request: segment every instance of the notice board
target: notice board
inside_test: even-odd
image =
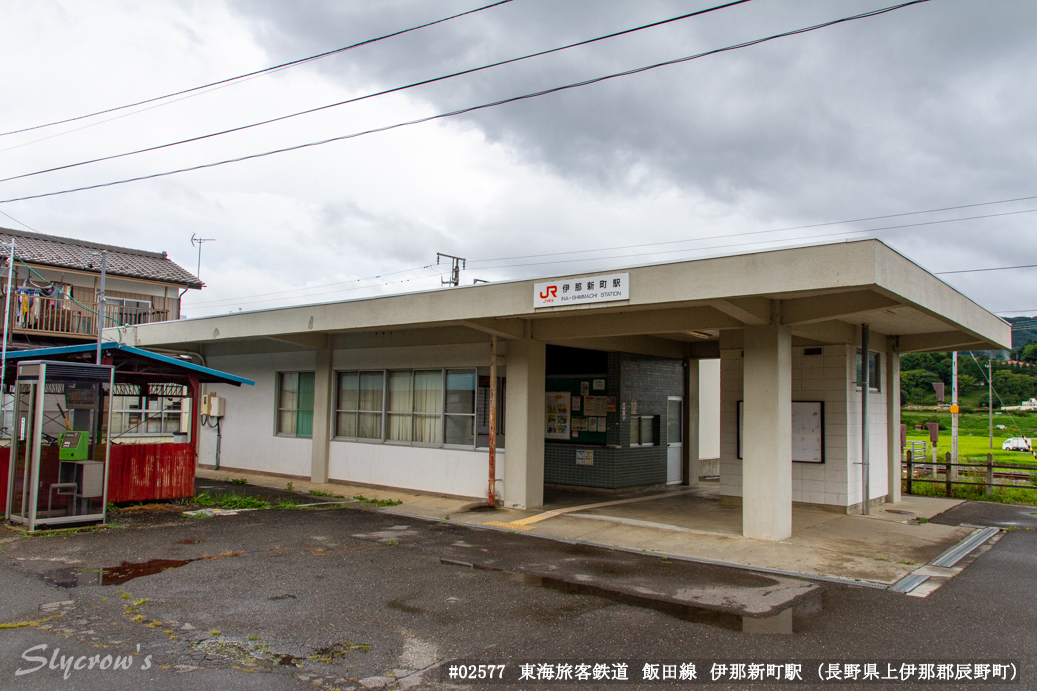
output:
[[[792,406],[792,462],[824,463],[824,403],[820,401],[793,401]],[[737,401],[737,458],[743,458],[743,401]]]
[[[582,445],[593,444],[607,444],[607,414],[611,405],[614,413],[615,403],[605,396],[605,379],[603,375],[581,377],[561,376],[548,376],[546,380],[547,414],[544,438],[553,441],[566,441]],[[563,407],[565,417],[563,430]]]

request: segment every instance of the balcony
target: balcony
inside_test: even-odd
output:
[[[96,339],[97,333],[96,303],[78,302],[63,298],[24,295],[16,293],[12,298],[10,327],[13,333],[77,339]],[[169,319],[169,311],[143,307],[109,304],[104,307],[105,328],[126,325],[133,325],[165,321]]]

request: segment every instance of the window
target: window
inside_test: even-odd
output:
[[[394,371],[389,373],[388,402],[388,439],[394,441],[412,441],[412,425],[413,391],[412,385],[413,371]]]
[[[682,443],[682,433],[683,429],[682,418],[682,414],[683,402],[678,399],[669,399],[667,403],[667,444],[678,444]]]
[[[338,395],[336,411],[336,436],[342,437],[380,440],[384,437],[382,427],[384,390],[384,371],[366,372],[351,371],[338,373]]]
[[[110,404],[112,408],[111,429],[112,438],[126,436],[166,436],[181,432],[182,401],[187,395],[187,386],[153,384],[149,387],[126,384],[119,384],[111,395]],[[59,420],[67,419],[72,423],[75,411],[60,412],[59,408],[55,417]]]
[[[435,445],[443,444],[473,447],[475,443],[477,369],[454,370],[428,369],[429,370],[361,371],[339,372],[336,412],[336,436],[341,438],[381,440],[396,442]]]
[[[657,416],[632,416],[630,420],[631,424],[630,431],[630,442],[631,446],[650,446],[655,445],[657,436],[656,431]]]
[[[278,399],[277,434],[287,436],[312,437],[314,390],[314,372],[286,372],[278,374]]]
[[[445,444],[471,446],[475,444],[476,382],[477,375],[475,370],[447,370],[447,379],[445,431]]]
[[[872,351],[869,354],[869,391],[880,391],[880,353]],[[856,384],[859,388],[862,384],[861,353],[858,351],[856,358]]]

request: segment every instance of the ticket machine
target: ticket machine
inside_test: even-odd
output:
[[[108,434],[110,410],[108,403],[113,383],[113,366],[63,362],[29,361],[19,363],[15,383],[6,393],[14,392],[13,423],[9,428],[9,440],[12,451],[9,473],[6,520],[25,525],[30,531],[70,524],[104,522],[109,458]]]

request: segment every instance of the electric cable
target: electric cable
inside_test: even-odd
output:
[[[11,181],[155,151],[213,138],[254,128],[329,109],[407,90],[547,55],[691,18],[746,3],[752,0],[736,0],[724,4],[577,42],[533,53],[399,86],[328,104],[248,124],[163,144],[53,167],[0,179],[0,183]]]
[[[911,6],[928,2],[931,0],[910,0],[903,3],[825,22],[699,53],[550,88],[402,122],[343,135],[238,157],[171,170],[85,186],[0,200],[0,204],[43,198],[109,187],[221,166],[319,146],[474,112],[600,83],[694,60],[709,56],[753,46],[782,38],[798,35],[849,22],[881,15]]]
[[[187,94],[286,69],[402,35],[513,2],[513,0],[501,0],[487,5],[432,21],[321,53],[213,82],[123,105],[48,123],[0,133],[0,137],[17,134],[90,118],[96,116],[147,104]]]
[[[755,231],[749,231],[654,243],[650,243],[586,250],[575,250],[571,252],[558,252],[500,258],[468,260],[473,264],[514,259],[557,256],[639,248],[763,234],[858,222],[853,220],[822,223],[796,227]],[[1037,209],[1033,209],[942,220],[858,230],[850,230],[781,239],[791,241],[819,237],[826,237],[843,234],[860,233],[947,223],[1037,212]],[[670,250],[632,255],[627,254],[576,260],[566,260],[550,263],[567,263],[571,261],[592,261],[596,259],[609,259],[618,257],[639,256],[685,252],[712,248],[684,248],[676,250]],[[876,219],[921,214],[930,212],[921,211],[875,217]],[[524,266],[541,264],[536,262],[531,264],[512,264],[487,267],[476,267],[481,269],[500,268],[504,266]],[[776,240],[757,243],[742,243],[747,245],[782,241]],[[736,245],[715,246],[727,247]],[[993,204],[1000,202],[989,202]]]
[[[948,219],[857,230],[838,230],[834,232],[769,240],[758,240],[750,242],[715,245],[693,248],[685,248],[674,250],[656,251],[634,254],[626,254],[578,259],[485,266],[478,266],[482,270],[518,267],[551,265],[648,256],[740,247],[815,239],[821,239],[843,235],[850,235],[933,225],[969,220],[1037,212],[1037,209],[1026,210],[952,219]],[[719,236],[711,236],[703,239],[711,239],[744,236],[775,231],[750,231]]]

